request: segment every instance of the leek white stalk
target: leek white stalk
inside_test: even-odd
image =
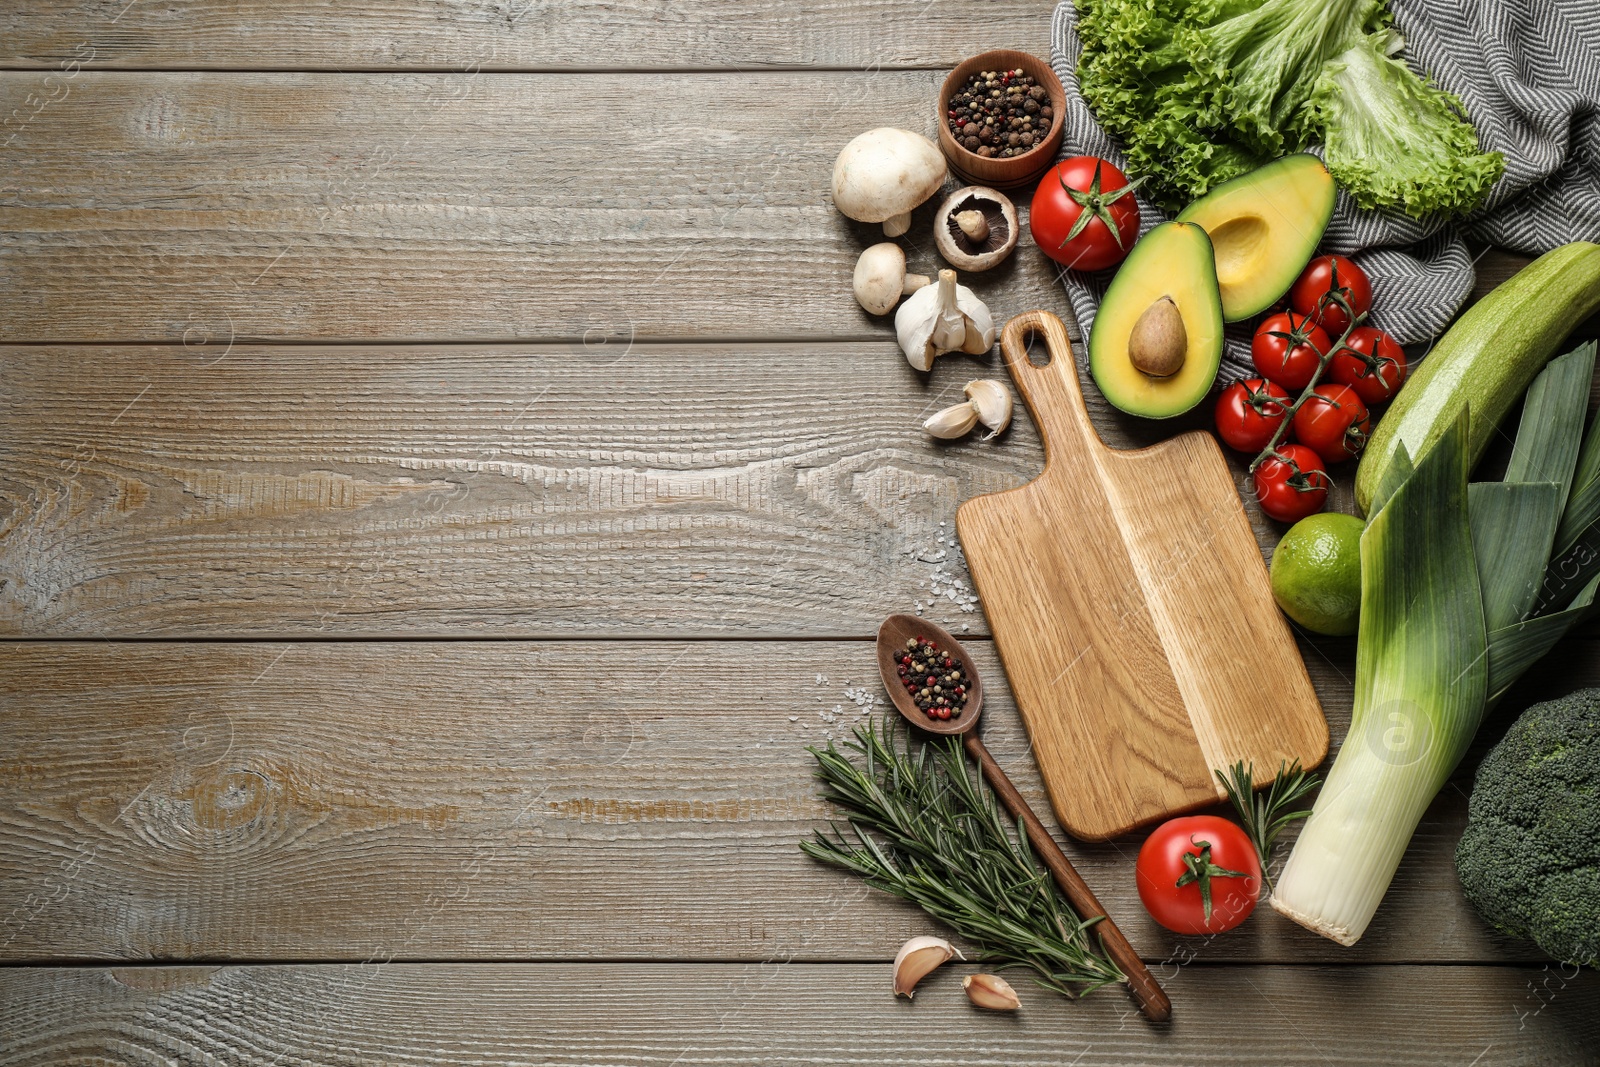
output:
[[[1357,653],[1356,699],[1351,729],[1275,889],[1272,907],[1295,921],[1342,944],[1351,945],[1362,935],[1383,897],[1422,814],[1468,746],[1481,720],[1487,695],[1487,636],[1467,510],[1467,422],[1463,415],[1373,517],[1361,538],[1362,614]]]

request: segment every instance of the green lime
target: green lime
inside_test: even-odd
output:
[[[1358,629],[1361,596],[1360,537],[1365,525],[1362,520],[1346,514],[1327,512],[1310,516],[1296,523],[1282,538],[1273,553],[1270,569],[1271,585],[1276,602],[1289,617],[1315,633],[1337,636],[1354,635]]]

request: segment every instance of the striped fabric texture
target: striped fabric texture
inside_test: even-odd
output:
[[[1396,27],[1404,36],[1406,62],[1461,99],[1484,148],[1503,152],[1507,169],[1481,209],[1460,220],[1417,220],[1398,213],[1360,209],[1341,192],[1321,249],[1351,255],[1373,279],[1374,305],[1370,320],[1407,344],[1426,342],[1444,329],[1471,291],[1475,275],[1465,238],[1533,255],[1573,240],[1600,241],[1600,0],[1389,0]],[[1053,19],[1052,65],[1068,94],[1061,157],[1094,154],[1122,166],[1122,152],[1098,124],[1079,94],[1075,70],[1080,53],[1073,0],[1060,0]],[[1086,335],[1113,271],[1091,274],[1063,271],[1062,279],[1080,326]],[[1253,323],[1228,326],[1222,379],[1251,375],[1249,344]],[[1167,219],[1159,209],[1140,197],[1142,231]]]

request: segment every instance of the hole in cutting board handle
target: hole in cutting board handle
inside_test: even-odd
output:
[[[1041,368],[1048,367],[1052,361],[1052,352],[1041,331],[1036,327],[1030,326],[1022,332],[1025,355],[1028,363],[1035,367]]]

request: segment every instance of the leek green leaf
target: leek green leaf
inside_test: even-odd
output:
[[[1398,487],[1411,477],[1414,467],[1408,450],[1403,441],[1397,441],[1395,448],[1395,453],[1375,490],[1368,513],[1374,516],[1385,505]]]
[[[1468,488],[1470,526],[1481,586],[1486,629],[1491,632],[1521,621],[1534,605],[1539,593],[1562,504],[1562,487],[1554,482],[1507,482],[1473,483]]]
[[[1555,558],[1563,558],[1576,546],[1586,531],[1600,519],[1600,476],[1585,478],[1584,463],[1580,461],[1579,468],[1555,537]],[[1600,418],[1596,418],[1585,443],[1585,460],[1592,444],[1600,440],[1600,433],[1595,432],[1600,426]],[[1592,450],[1600,457],[1600,446]]]
[[[1569,607],[1561,612],[1530,619],[1492,631],[1488,636],[1488,699],[1491,704],[1499,699],[1532,664],[1543,656],[1575,625],[1583,620],[1594,600],[1600,579],[1598,574],[1582,589]]]
[[[1584,532],[1600,518],[1600,416],[1590,423],[1583,438],[1565,507],[1555,541],[1555,555],[1562,558],[1575,546]],[[1562,360],[1587,352],[1592,365],[1597,347],[1595,341],[1589,341]],[[1585,406],[1588,398],[1588,389],[1584,388],[1582,396]]]
[[[1550,362],[1536,377],[1527,392],[1511,459],[1504,477],[1505,482],[1553,482],[1558,484],[1562,502],[1567,499],[1579,453],[1596,357],[1596,344],[1592,341]]]

